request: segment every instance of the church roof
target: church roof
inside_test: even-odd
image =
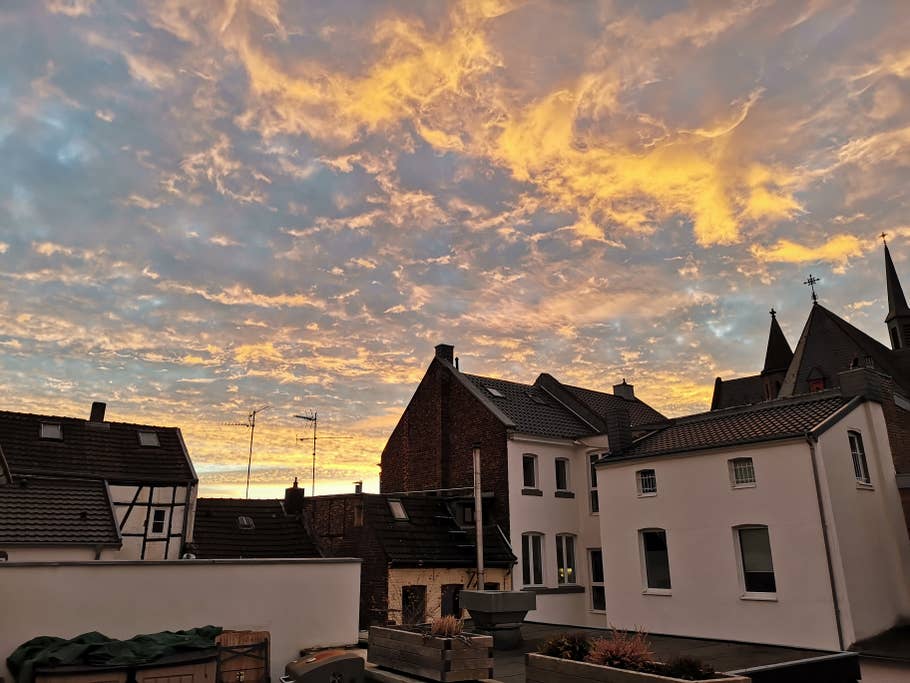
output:
[[[793,352],[776,318],[776,315],[772,308],[771,317],[771,322],[763,370],[764,373],[787,370],[793,357]]]
[[[887,245],[884,246],[885,259],[885,275],[886,279],[889,310],[886,320],[887,322],[900,315],[906,315],[910,316],[910,308],[908,306]]]
[[[753,375],[744,377],[724,380],[719,377],[715,379],[715,384],[711,407],[711,410],[715,410],[758,403],[764,400],[763,384],[762,375]]]
[[[813,307],[799,340],[780,392],[780,396],[790,396],[810,391],[808,380],[809,376],[824,378],[826,388],[839,385],[838,373],[859,365],[864,366],[871,363],[874,368],[891,376],[898,385],[910,392],[910,359],[893,351],[821,305],[816,303]]]

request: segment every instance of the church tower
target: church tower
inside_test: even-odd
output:
[[[771,323],[764,365],[761,375],[764,400],[770,400],[777,397],[793,356],[793,352],[776,318],[776,311],[772,308],[770,312],[771,318]]]
[[[885,261],[885,271],[889,311],[885,321],[888,327],[892,348],[898,350],[910,348],[910,311],[893,263],[887,244],[885,243],[884,249]]]

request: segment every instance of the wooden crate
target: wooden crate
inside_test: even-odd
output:
[[[217,655],[202,661],[166,664],[137,668],[135,672],[135,683],[216,683],[218,664]]]
[[[465,634],[465,638],[440,638],[421,633],[384,627],[370,627],[367,662],[390,669],[444,683],[451,681],[464,681],[489,678],[493,678],[493,640],[491,636]]]
[[[631,671],[612,667],[552,657],[529,652],[526,656],[525,678],[528,683],[686,683],[683,679],[649,673]],[[702,683],[750,683],[750,678],[719,673],[709,679],[704,679]]]
[[[219,683],[270,683],[270,633],[266,631],[225,631],[215,639],[220,648],[219,663]]]
[[[74,667],[61,667],[56,670],[40,670],[36,672],[35,683],[126,683],[128,674],[126,668],[111,670],[100,669],[88,670],[84,667]]]

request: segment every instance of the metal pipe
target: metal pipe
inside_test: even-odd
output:
[[[477,555],[477,564],[478,590],[484,590],[485,583],[484,560],[482,503],[480,445],[475,443],[472,448],[474,477],[474,508]]]

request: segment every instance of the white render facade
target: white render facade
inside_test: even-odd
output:
[[[598,516],[591,503],[591,454],[598,458],[608,447],[606,436],[588,437],[584,442],[513,434],[508,443],[508,467],[511,548],[518,559],[514,572],[515,590],[532,590],[537,593],[537,609],[528,614],[528,620],[577,626],[605,626],[605,612],[596,605],[592,580],[596,578],[590,563],[598,560],[601,543]],[[534,457],[535,486],[525,486],[524,456]],[[557,488],[556,462],[563,459],[566,476],[565,488]],[[601,582],[595,588],[601,593]],[[539,561],[534,562],[539,548]]]
[[[614,461],[597,467],[600,496],[600,533],[604,556],[606,612],[599,623],[665,634],[837,650],[885,630],[910,617],[910,542],[904,522],[881,405],[873,401],[854,399],[816,428],[812,436]],[[856,434],[865,460],[865,469],[856,463]]]

